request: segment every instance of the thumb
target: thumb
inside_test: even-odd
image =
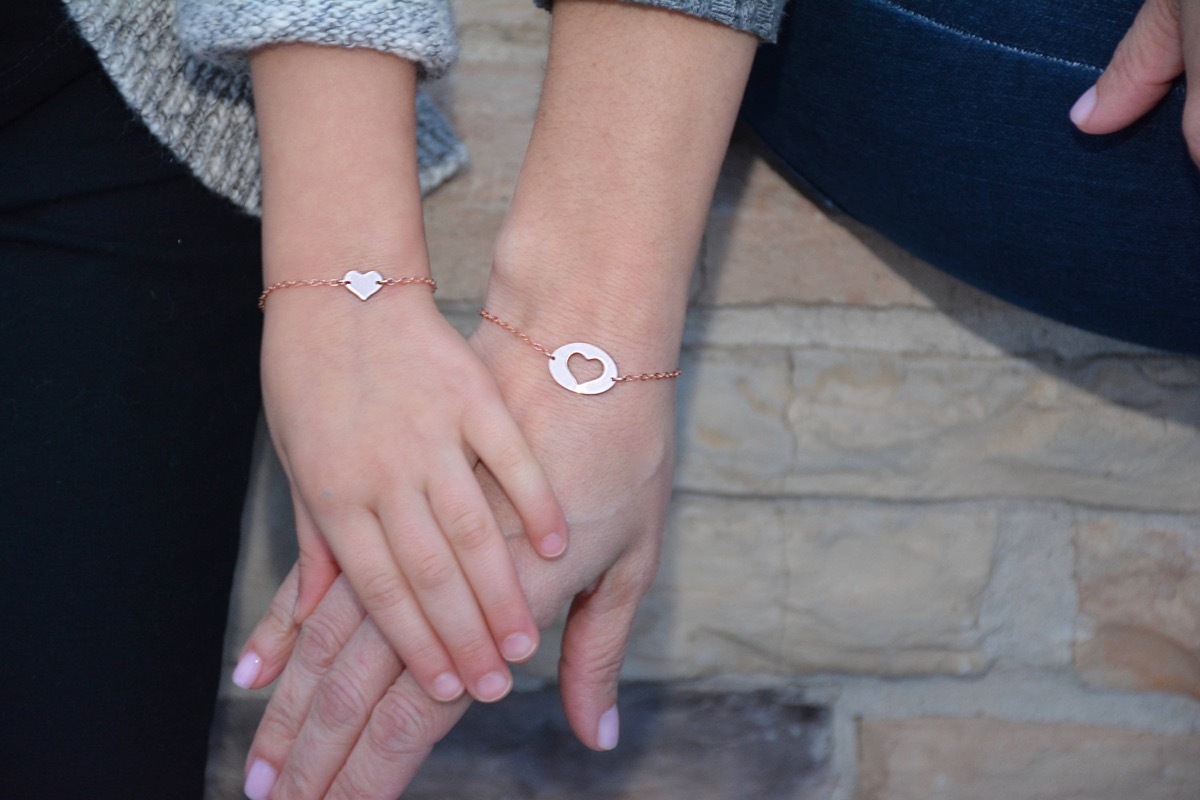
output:
[[[577,737],[587,746],[596,750],[610,750],[616,747],[619,736],[619,716],[616,703],[619,672],[623,662],[636,609],[645,587],[620,581],[611,572],[604,575],[598,587],[575,597],[569,612],[563,638],[559,673],[560,689],[567,718]]]
[[[1180,16],[1180,0],[1146,0],[1128,31],[1116,49],[1111,61],[1096,83],[1077,100],[1070,113],[1071,120],[1081,131],[1091,134],[1111,133],[1127,127],[1152,109],[1170,90],[1174,81],[1183,71],[1184,65]]]
[[[298,573],[298,586],[292,611],[295,624],[300,625],[313,612],[341,571],[332,552],[302,502],[294,501],[296,532],[299,546]]]

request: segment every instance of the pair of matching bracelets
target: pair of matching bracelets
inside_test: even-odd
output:
[[[551,350],[535,341],[521,330],[484,309],[480,309],[479,314],[484,319],[511,333],[537,351],[548,357],[551,376],[560,387],[577,394],[592,395],[606,392],[618,383],[675,379],[682,373],[680,369],[663,372],[621,375],[612,357],[602,348],[586,342],[572,342]],[[270,285],[259,295],[258,308],[264,310],[268,295],[280,290],[304,287],[344,287],[362,301],[366,301],[384,287],[393,286],[426,285],[436,292],[436,282],[426,277],[385,278],[377,271],[362,272],[350,269],[341,279],[318,279],[285,281]],[[598,377],[581,382],[574,376],[569,363],[575,355],[601,364],[602,372]]]

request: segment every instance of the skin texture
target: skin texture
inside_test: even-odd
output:
[[[565,0],[556,5],[547,74],[534,134],[496,250],[487,308],[550,347],[576,340],[597,343],[614,357],[622,373],[658,372],[677,367],[687,288],[717,175],[756,44],[753,37],[675,13],[591,0]],[[542,626],[570,604],[560,669],[564,705],[576,735],[596,750],[615,746],[618,733],[617,677],[635,610],[656,570],[673,469],[674,381],[622,384],[602,395],[584,398],[563,391],[550,380],[544,356],[489,322],[472,337],[471,346],[493,373],[500,393],[545,470],[568,518],[572,546],[554,562],[537,557],[525,536],[509,536],[510,550],[535,618]],[[284,672],[246,763],[251,797],[393,797],[405,787],[431,747],[465,711],[466,702],[438,703],[419,690],[419,682],[389,647],[346,583],[339,580],[301,628],[291,613],[297,580],[291,579],[246,647],[263,662],[251,685],[262,686]],[[519,533],[526,525],[499,488],[485,459],[477,474],[504,532]],[[673,87],[678,103],[660,103],[662,93]]]
[[[1107,134],[1123,129],[1144,115],[1165,97],[1181,74],[1200,75],[1200,3],[1195,0],[1146,0],[1130,29],[1118,46],[1110,63],[1093,88],[1084,94],[1071,111],[1071,118],[1081,131],[1092,134]],[[1184,108],[1182,127],[1193,160],[1200,164],[1200,92],[1189,92]]]
[[[427,286],[386,286],[364,303],[340,287],[303,287],[274,292],[267,300],[262,362],[264,402],[273,441],[290,480],[301,552],[296,618],[305,618],[341,570],[420,685],[433,696],[450,701],[465,690],[480,700],[498,700],[512,685],[506,662],[530,657],[539,636],[498,525],[472,472],[477,459],[490,466],[521,515],[524,530],[545,556],[559,556],[566,543],[566,522],[549,484],[483,363],[437,311]],[[265,49],[251,57],[264,175],[264,282],[340,277],[348,268],[381,270],[385,277],[429,276],[416,167],[414,65],[385,53],[296,45]]]
[[[676,366],[687,282],[754,45],[748,37],[670,12],[597,0],[557,0],[546,80],[537,121],[508,217],[497,242],[487,308],[549,346],[579,340],[597,343],[613,355],[622,372],[662,371]],[[674,392],[669,382],[623,385],[595,398],[575,398],[549,383],[543,357],[494,325],[484,324],[470,344],[495,376],[497,388],[545,470],[570,522],[572,549],[556,562],[540,559],[520,532],[524,526],[484,465],[476,473],[508,541],[517,572],[539,626],[570,602],[560,673],[564,705],[575,734],[596,750],[616,746],[616,682],[635,610],[655,571],[670,488]],[[283,674],[246,762],[251,798],[391,798],[403,791],[436,741],[458,720],[469,702],[435,703],[392,649],[346,579],[338,579],[303,626],[292,615],[299,580],[290,577],[246,648],[261,656],[262,666],[252,683],[260,687]],[[1149,0],[1097,86],[1071,113],[1083,132],[1101,134],[1127,126],[1159,101],[1196,51],[1197,0]],[[1200,153],[1199,105],[1190,100],[1183,124],[1194,153]]]

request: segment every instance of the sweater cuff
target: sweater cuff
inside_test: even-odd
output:
[[[454,22],[448,0],[178,0],[177,32],[185,47],[193,56],[233,72],[244,72],[248,67],[248,54],[253,49],[270,44],[299,43],[346,47],[359,47],[391,53],[417,63],[422,77],[437,77],[451,65],[457,55]]]
[[[786,0],[620,0],[627,3],[656,7],[680,12],[704,19],[752,34],[766,42],[775,42]],[[550,10],[553,0],[533,0],[537,6]]]

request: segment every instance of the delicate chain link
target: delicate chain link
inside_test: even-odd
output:
[[[513,334],[521,340],[526,343],[552,360],[554,359],[553,351],[535,341],[525,333],[516,327],[492,314],[482,307],[479,311],[480,316]],[[613,382],[629,382],[674,379],[681,375],[682,370],[678,368],[669,372],[647,373],[612,377]]]
[[[546,347],[536,342],[526,334],[515,327],[492,314],[482,307],[479,311],[480,316],[489,321],[494,323],[509,332],[513,334],[526,343],[553,360],[553,351]]]
[[[351,281],[344,279],[321,279],[291,280],[279,282],[266,287],[259,297],[258,302],[258,308],[263,311],[268,296],[275,291],[299,287],[342,287],[349,286]],[[399,286],[419,284],[429,286],[435,293],[437,289],[437,281],[427,277],[403,277],[399,278],[381,278],[375,282],[381,287],[388,286]]]

